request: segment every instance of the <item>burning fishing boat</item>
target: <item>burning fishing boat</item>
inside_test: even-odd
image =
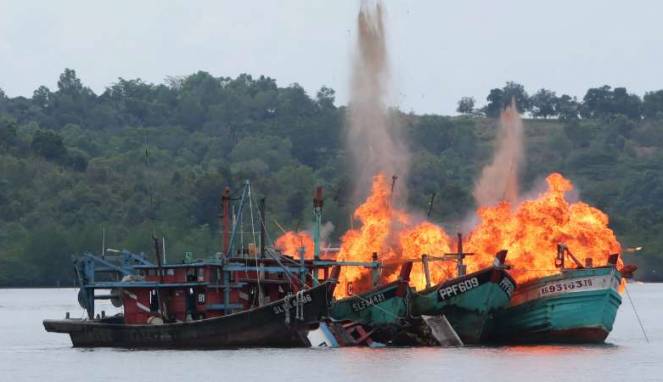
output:
[[[570,201],[564,196],[573,189],[572,183],[557,172],[546,177],[548,188],[537,196],[514,205],[504,202],[478,209],[479,222],[469,237],[468,247],[475,252],[488,253],[500,247],[509,247],[510,273],[518,284],[511,303],[490,322],[489,336],[492,341],[503,343],[538,343],[561,342],[588,343],[603,342],[610,331],[621,300],[618,290],[622,277],[631,273],[636,268],[624,264],[617,254],[622,252],[621,245],[610,228],[607,214],[581,201]]]
[[[374,177],[373,191],[366,201],[358,208],[356,214],[364,224],[361,229],[348,231],[343,237],[334,265],[342,266],[338,285],[335,289],[336,300],[332,304],[329,317],[343,324],[331,323],[325,337],[336,337],[324,342],[329,346],[366,344],[366,340],[396,345],[433,345],[441,342],[432,335],[433,330],[421,316],[445,317],[442,325],[436,325],[445,332],[458,331],[459,340],[453,343],[477,343],[483,334],[484,324],[490,315],[507,304],[515,286],[514,280],[509,276],[505,265],[506,251],[502,251],[496,256],[493,264],[468,274],[463,259],[473,254],[463,252],[461,234],[458,238],[458,251],[439,257],[420,254],[449,251],[449,239],[441,228],[426,222],[412,226],[408,225],[393,233],[394,222],[407,223],[407,214],[392,207],[390,197],[393,187],[388,187],[382,175]],[[285,233],[283,238],[299,238],[301,244],[299,251],[304,253],[309,242],[312,252],[319,253],[319,210],[317,206],[313,240],[302,234]],[[414,286],[409,286],[410,274],[417,265]],[[389,246],[390,236],[399,238],[399,246]],[[456,262],[457,275],[453,277],[449,264]],[[355,337],[346,333],[357,329],[357,324],[362,326]],[[313,265],[324,265],[314,253]],[[383,262],[375,249],[383,249]],[[431,280],[439,281],[437,285],[431,287]],[[297,252],[296,246],[287,251]],[[322,204],[314,200],[314,207]]]
[[[554,265],[561,270],[558,274],[535,279],[520,285],[516,290],[509,306],[496,314],[490,325],[490,340],[499,343],[603,343],[612,329],[621,300],[619,289],[623,276],[630,276],[635,269],[635,266],[624,266],[621,273],[617,268],[619,254],[610,255],[607,265],[594,267],[590,258],[583,264],[573,255],[566,245],[559,243]],[[573,260],[573,267],[567,268],[564,263],[566,258]]]
[[[493,314],[508,304],[516,285],[514,280],[507,272],[505,262],[507,251],[503,250],[496,255],[493,265],[475,272],[466,274],[466,267],[463,263],[463,257],[472,254],[463,252],[462,245],[462,236],[458,234],[458,253],[432,260],[448,260],[455,257],[457,264],[457,277],[443,281],[436,285],[430,287],[430,277],[428,273],[428,263],[431,259],[428,255],[423,258],[424,269],[426,273],[427,287],[413,295],[412,312],[413,316],[444,316],[457,334],[463,344],[478,344],[486,334],[486,324]]]
[[[409,307],[411,295],[411,289],[409,285],[409,275],[412,268],[412,262],[406,262],[402,267],[397,280],[361,293],[333,301],[329,314],[331,319],[342,323],[346,333],[356,332],[359,336],[349,336],[353,340],[349,341],[338,338],[339,345],[372,345],[367,341],[388,345],[398,336],[407,325],[407,321],[410,317]],[[357,326],[361,324],[361,329]]]
[[[80,304],[87,312],[87,319],[44,320],[46,331],[69,334],[74,347],[177,348],[295,347],[310,347],[307,335],[327,315],[332,293],[333,282],[318,282],[312,279],[303,263],[271,253],[264,246],[264,228],[259,252],[254,244],[246,248],[235,248],[234,241],[240,220],[236,219],[229,233],[230,196],[228,190],[223,196],[224,218],[223,252],[213,258],[196,262],[188,261],[178,264],[166,264],[159,239],[154,238],[156,265],[143,256],[124,251],[117,253],[104,250],[101,255],[85,254],[76,260],[75,267],[80,287],[78,298]],[[95,300],[109,299],[115,307],[123,307],[123,312],[106,318],[105,312],[95,315]],[[240,215],[246,199],[250,199],[250,187],[247,183],[236,211]],[[97,290],[109,290],[108,294],[97,294]],[[263,222],[264,210],[258,217]]]

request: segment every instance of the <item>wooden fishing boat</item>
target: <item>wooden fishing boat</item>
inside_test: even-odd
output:
[[[393,339],[402,331],[410,316],[409,305],[411,290],[409,283],[409,276],[412,269],[412,262],[407,262],[402,265],[398,279],[393,282],[377,287],[365,292],[334,301],[330,309],[329,316],[333,320],[345,323],[345,332],[352,330],[358,333],[358,337],[348,336],[355,341],[348,341],[341,338],[336,340],[341,345],[359,345],[366,344],[367,339],[386,345],[391,344]],[[362,330],[358,330],[357,325],[361,325]]]
[[[495,315],[490,324],[490,338],[492,342],[507,344],[530,343],[603,343],[611,331],[621,300],[618,289],[622,280],[622,273],[616,269],[618,255],[612,255],[607,265],[592,268],[590,263],[583,265],[574,258],[577,268],[564,268],[563,261],[565,253],[572,256],[566,247],[560,245],[556,265],[561,268],[559,274],[535,279],[518,286],[510,304],[503,310]],[[628,273],[633,273],[635,266],[628,266]]]
[[[43,324],[48,332],[64,333],[69,334],[74,347],[97,347],[205,349],[252,347],[309,347],[308,332],[317,327],[319,321],[326,316],[330,297],[330,283],[325,283],[316,287],[301,291],[294,295],[257,307],[221,316],[188,321],[179,321],[164,323],[160,320],[152,319],[151,323],[137,324],[128,324],[123,316],[86,320],[75,319],[55,320],[45,320]]]
[[[237,218],[231,227],[228,223],[230,194],[227,189],[223,197],[223,251],[205,260],[194,260],[188,255],[182,263],[167,264],[162,242],[154,238],[156,265],[143,256],[126,251],[117,251],[104,248],[101,255],[87,253],[75,259],[74,267],[80,287],[78,298],[80,304],[87,312],[87,319],[44,320],[44,328],[50,332],[69,334],[75,347],[109,346],[131,348],[217,348],[240,347],[310,347],[307,337],[308,331],[317,327],[320,320],[327,317],[334,281],[313,279],[302,258],[298,261],[271,251],[263,245],[258,249],[255,244],[249,244],[248,248],[236,248],[234,240],[242,218]],[[95,314],[95,300],[110,300],[115,307],[122,308],[122,313],[107,318],[104,312]],[[251,198],[248,182],[242,194],[239,207],[234,210],[240,214],[245,200]],[[265,244],[264,223],[260,243]],[[265,217],[262,208],[259,214],[260,221]]]
[[[503,250],[496,255],[494,265],[473,273],[462,275],[417,292],[413,297],[412,312],[413,316],[437,316],[444,315],[464,344],[479,344],[486,333],[486,323],[497,311],[507,305],[515,288],[516,283],[507,272],[505,261],[507,251]],[[458,252],[462,254],[462,249]]]

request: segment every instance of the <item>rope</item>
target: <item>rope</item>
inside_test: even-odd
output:
[[[649,340],[644,327],[630,295],[630,294],[628,290],[627,284],[625,282],[624,287],[625,291],[637,320],[645,339],[648,344]]]
[[[303,321],[304,319],[304,303],[305,299],[304,297],[303,290],[301,290],[296,293],[296,319]]]
[[[285,321],[286,324],[290,324],[290,306],[289,302],[290,302],[291,295],[289,292],[288,295],[285,296],[284,301]]]

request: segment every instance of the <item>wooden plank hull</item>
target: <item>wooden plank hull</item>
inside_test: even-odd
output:
[[[485,334],[486,324],[489,318],[496,312],[508,304],[515,286],[515,282],[503,268],[490,267],[480,271],[450,280],[418,292],[414,296],[412,312],[414,316],[428,315],[426,316],[444,315],[458,335],[464,344],[476,344],[480,343]]]
[[[603,343],[612,329],[616,314],[621,303],[621,297],[617,290],[621,281],[621,274],[613,267],[582,269],[565,271],[561,274],[536,280],[523,285],[517,289],[510,305],[505,309],[497,314],[491,322],[491,341],[505,344],[536,343],[571,343],[582,344]]]
[[[187,322],[169,323],[161,325],[130,325],[108,322],[110,320],[46,320],[42,323],[48,332],[69,333],[74,347],[95,347],[203,349],[253,347],[306,347],[311,346],[306,336],[309,330],[316,327],[321,319],[328,315],[328,307],[331,300],[330,283],[325,283],[317,287],[304,291],[302,302],[299,306],[303,311],[303,317],[297,318],[295,297],[281,300],[256,308],[220,317]]]
[[[367,292],[335,301],[330,308],[330,318],[339,321],[349,321],[363,326],[366,330],[371,332],[371,339],[388,345],[399,332],[408,316],[408,309],[407,302],[410,287],[404,287],[402,281],[396,281]]]

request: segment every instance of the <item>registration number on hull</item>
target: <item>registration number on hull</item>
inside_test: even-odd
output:
[[[473,277],[473,278],[462,281],[439,289],[438,292],[439,299],[443,301],[450,298],[468,291],[479,286],[480,285],[479,281],[477,277]]]
[[[560,292],[577,290],[578,289],[587,289],[593,286],[593,282],[591,278],[585,278],[583,279],[578,279],[574,280],[562,281],[545,285],[540,288],[540,295],[544,296]]]

